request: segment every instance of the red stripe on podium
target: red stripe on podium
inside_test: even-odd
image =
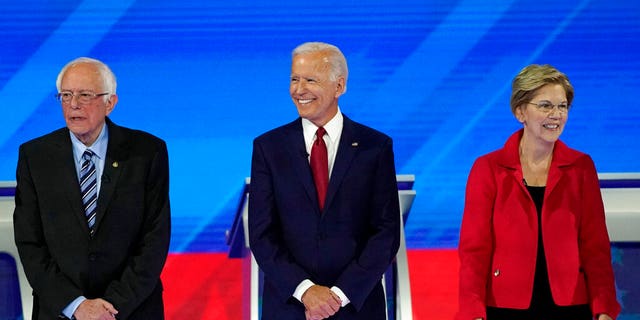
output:
[[[242,263],[241,259],[228,259],[226,253],[187,253],[183,254],[170,254],[162,275],[164,286],[165,312],[168,320],[197,319],[235,320],[241,319],[242,309],[242,281],[241,277]],[[408,251],[414,319],[453,319],[457,305],[458,273],[458,261],[455,249],[437,250],[421,249]]]

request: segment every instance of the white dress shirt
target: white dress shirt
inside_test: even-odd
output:
[[[326,133],[323,138],[327,147],[328,165],[328,169],[329,177],[331,177],[332,171],[336,156],[343,127],[343,116],[338,107],[337,114],[328,122],[324,126]],[[310,121],[302,117],[302,124],[306,150],[309,162],[312,147],[316,137],[317,126]],[[294,297],[302,303],[302,296],[311,286],[316,285],[311,280],[305,279],[297,286],[292,296]],[[334,286],[330,289],[342,300],[342,308],[351,302],[339,287]]]

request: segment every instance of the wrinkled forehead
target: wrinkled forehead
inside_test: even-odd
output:
[[[100,71],[98,67],[92,64],[86,63],[78,63],[68,68],[62,76],[61,87],[66,90],[76,89],[99,90],[103,88],[104,84],[102,80]]]
[[[328,55],[322,52],[314,52],[312,53],[304,53],[298,54],[293,57],[292,64],[292,74],[299,73],[313,73],[328,74],[331,69],[330,61]]]

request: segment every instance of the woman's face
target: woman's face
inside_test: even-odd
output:
[[[568,111],[569,109],[565,91],[563,86],[559,84],[547,84],[537,90],[532,100],[519,106],[516,110],[516,116],[520,122],[524,124],[524,134],[536,141],[542,143],[555,143],[558,139],[564,128],[568,117]]]

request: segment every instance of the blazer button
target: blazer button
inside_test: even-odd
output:
[[[495,277],[499,276],[500,274],[500,269],[496,269],[493,274]]]
[[[97,257],[97,255],[95,254],[91,254],[88,257],[90,262],[91,261],[96,261]]]

